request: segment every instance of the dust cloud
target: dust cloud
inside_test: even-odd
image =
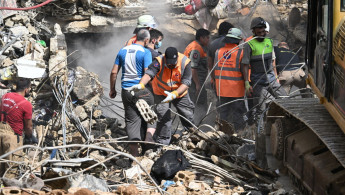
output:
[[[68,52],[69,54],[77,50],[79,50],[69,57],[68,61],[70,67],[82,66],[87,70],[95,73],[98,75],[104,89],[104,93],[102,106],[104,107],[103,111],[106,116],[114,117],[114,110],[118,115],[123,116],[124,114],[123,110],[118,107],[122,107],[121,96],[121,74],[117,77],[116,87],[117,95],[115,99],[109,100],[109,76],[117,54],[120,49],[124,47],[125,42],[132,37],[135,26],[131,27],[116,28],[112,33],[90,33],[66,34],[66,40],[68,47]],[[158,29],[162,31],[164,35],[164,39],[160,51],[164,53],[166,48],[172,46],[176,47],[179,51],[183,53],[184,49],[190,41],[194,38],[194,34],[184,35],[165,30],[164,27],[169,26],[171,21],[167,15],[170,11],[170,6],[165,1],[157,0],[145,1],[148,12],[146,13],[154,16],[158,22]],[[183,28],[191,28],[189,27],[183,26]],[[179,25],[175,28],[181,28]]]
[[[104,89],[104,93],[101,104],[103,113],[107,116],[111,117],[115,117],[114,114],[118,116],[123,116],[124,114],[123,110],[121,109],[122,105],[121,100],[121,74],[119,75],[116,83],[116,87],[117,95],[115,99],[109,99],[109,80],[110,72],[114,64],[116,56],[118,52],[124,45],[127,40],[132,36],[133,28],[117,28],[114,32],[110,33],[94,33],[72,34],[66,34],[66,39],[68,46],[68,53],[71,53],[77,50],[77,52],[69,57],[69,62],[73,62],[68,66],[73,67],[80,66],[91,72],[93,72],[97,74],[102,85]]]

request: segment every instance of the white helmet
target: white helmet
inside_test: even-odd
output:
[[[143,15],[139,17],[138,16],[137,23],[137,28],[149,27],[154,28],[154,29],[158,27],[157,23],[154,18],[153,16],[149,15]]]
[[[266,26],[265,31],[268,32],[270,31],[270,27],[268,22],[266,21],[265,20]]]

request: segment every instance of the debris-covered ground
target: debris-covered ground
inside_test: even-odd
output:
[[[147,143],[142,143],[142,157],[135,158],[129,155],[124,127],[120,125],[118,119],[104,116],[99,106],[104,91],[97,75],[79,66],[75,68],[68,67],[72,53],[68,55],[64,32],[85,32],[89,30],[95,32],[105,30],[111,24],[113,28],[121,24],[132,24],[136,17],[146,11],[142,1],[113,0],[105,1],[84,1],[66,0],[62,2],[57,1],[39,11],[11,12],[2,12],[2,22],[0,34],[0,53],[1,95],[14,88],[12,81],[14,77],[32,78],[32,92],[29,100],[34,106],[33,116],[35,132],[39,140],[37,145],[26,145],[16,150],[23,150],[17,162],[7,162],[0,157],[2,163],[10,163],[10,168],[1,181],[1,194],[8,194],[138,194],[279,194],[296,193],[284,189],[283,185],[277,181],[278,173],[259,167],[255,162],[255,143],[252,139],[254,128],[247,128],[247,132],[241,132],[247,139],[233,133],[231,125],[217,122],[215,126],[204,124],[202,129],[208,131],[202,131],[196,127],[193,131],[186,131],[173,135],[172,145],[166,146],[156,145],[147,150]],[[28,7],[44,1],[20,1],[17,7]],[[285,14],[282,18],[288,18],[287,13],[293,8],[280,5],[278,10]],[[186,2],[171,1],[173,9],[177,9]],[[46,22],[45,17],[55,18],[59,23]],[[248,1],[246,7],[254,7],[253,1]],[[175,12],[175,17],[182,16],[180,12]],[[196,19],[192,16],[184,16],[189,19]],[[14,5],[7,2],[6,6]],[[295,27],[292,31],[297,33]]]

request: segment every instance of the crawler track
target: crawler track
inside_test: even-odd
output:
[[[271,147],[275,148],[273,154],[281,160],[288,169],[292,177],[294,182],[303,194],[345,194],[345,136],[343,132],[336,123],[325,108],[319,103],[318,99],[311,98],[309,99],[288,99],[274,100],[271,104],[267,114],[267,123],[272,124],[271,128],[266,129],[271,137]]]

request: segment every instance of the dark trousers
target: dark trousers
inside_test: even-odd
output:
[[[261,115],[266,109],[266,105],[271,101],[276,98],[279,98],[279,96],[285,96],[287,95],[286,92],[277,81],[275,81],[270,84],[265,85],[257,84],[253,89],[254,107],[256,107],[256,119],[257,121],[260,119]]]
[[[171,137],[172,120],[170,108],[173,104],[177,110],[177,112],[191,122],[187,121],[181,117],[180,118],[182,125],[187,129],[193,127],[193,126],[190,122],[194,124],[193,115],[194,109],[194,105],[190,98],[188,93],[184,96],[176,99],[169,103],[162,103],[160,102],[166,98],[166,96],[162,96],[156,95],[155,98],[155,103],[158,104],[156,109],[158,117],[157,128],[154,138],[156,142],[167,145],[170,143]]]
[[[218,106],[222,106],[219,109],[220,119],[223,120],[227,121],[232,124],[233,124],[235,129],[237,132],[241,130],[245,127],[245,122],[244,118],[245,112],[245,106],[243,97],[238,98],[232,97],[217,97],[220,101],[218,102]]]
[[[138,99],[144,99],[149,105],[153,105],[154,101],[153,95],[150,93],[148,89],[141,90],[135,93],[134,96],[128,91],[123,89],[121,94],[124,107],[125,115],[126,130],[128,135],[129,140],[144,140],[146,135],[146,132],[147,128],[156,128],[156,124],[150,125],[152,124],[147,124],[141,115],[135,104]]]

